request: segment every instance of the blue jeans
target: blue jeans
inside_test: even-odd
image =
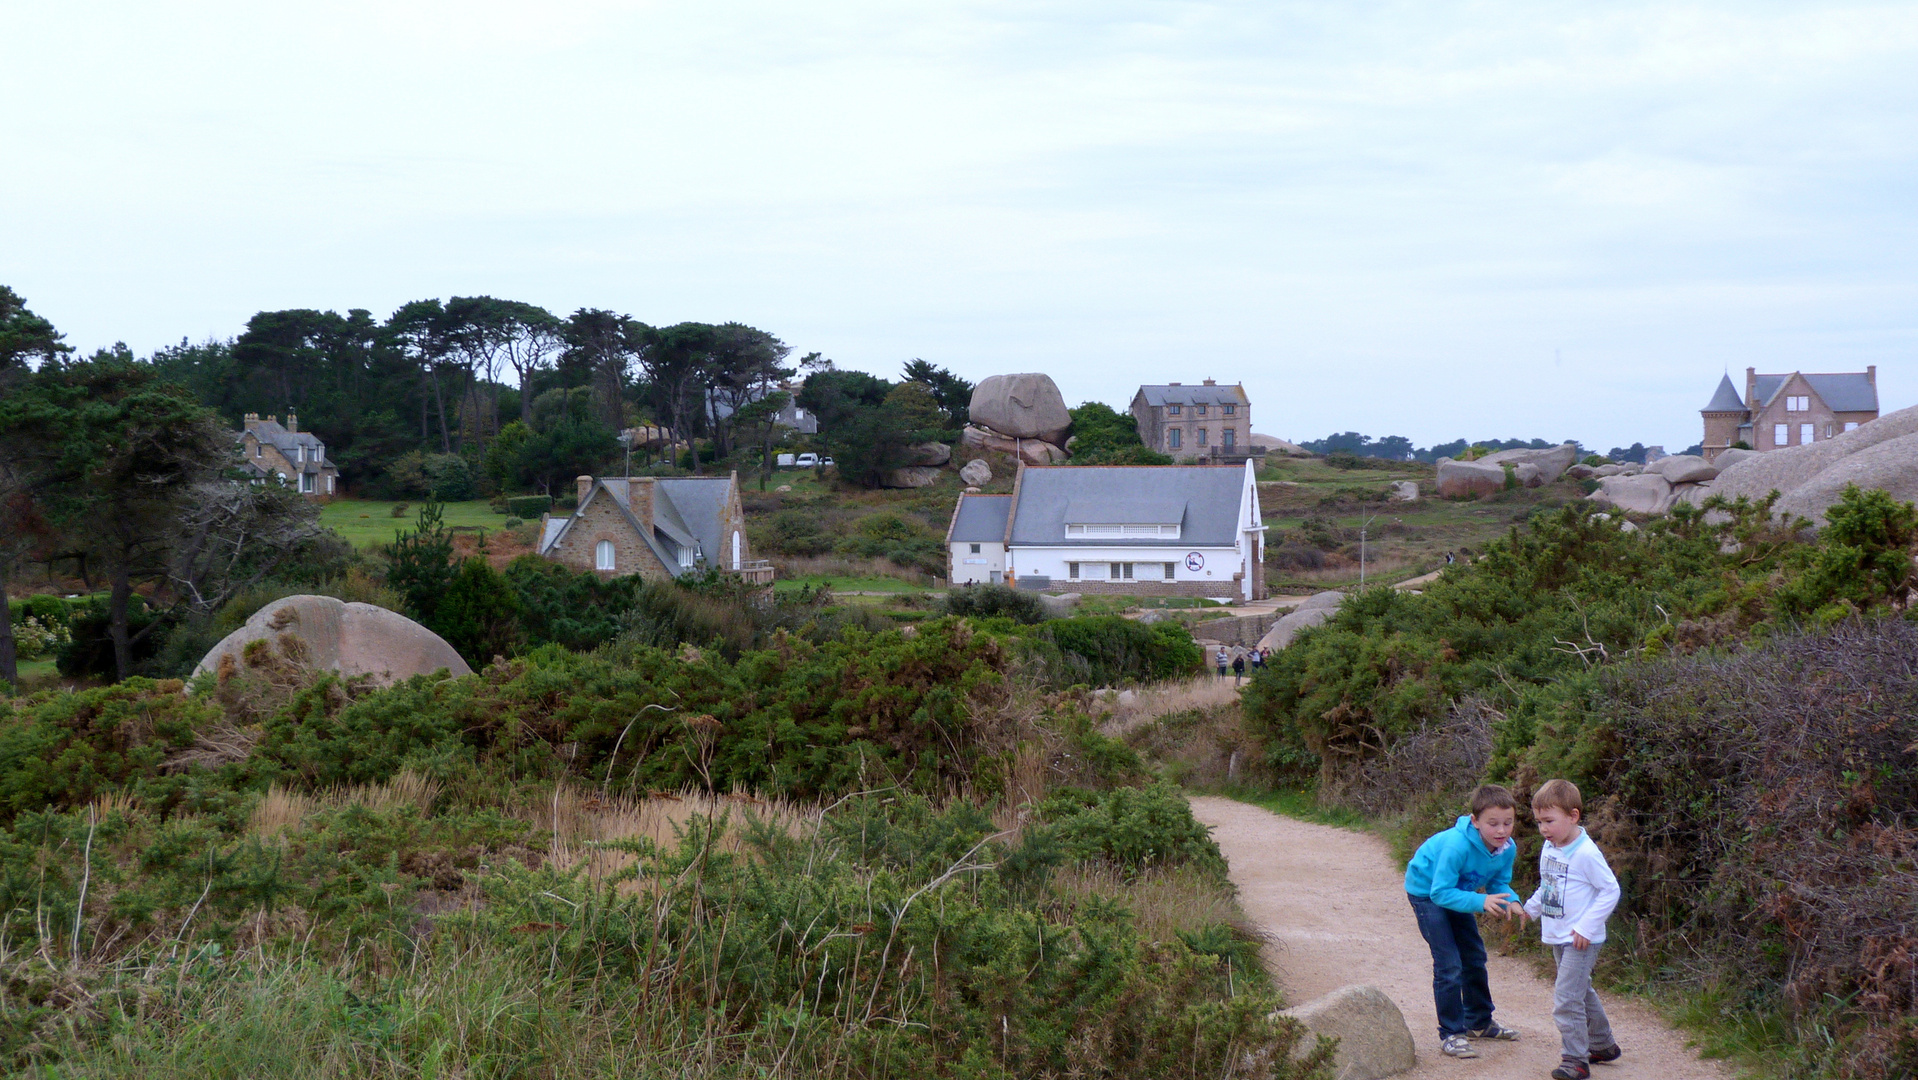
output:
[[[1426,897],[1408,895],[1420,930],[1433,957],[1433,988],[1441,1038],[1486,1028],[1492,1020],[1493,1006],[1486,967],[1487,954],[1474,915],[1445,909]]]

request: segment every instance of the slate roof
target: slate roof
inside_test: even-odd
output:
[[[1031,466],[1022,471],[1009,540],[1019,545],[1113,547],[1231,547],[1238,541],[1237,531],[1246,474],[1244,466]],[[1181,537],[1067,537],[1068,508],[1112,506],[1099,524],[1127,523],[1123,516],[1147,515],[1153,522],[1172,504],[1181,504]]]
[[[1709,413],[1732,412],[1746,412],[1746,407],[1728,374],[1722,377],[1719,385],[1710,402],[1701,412]]]
[[[1170,404],[1244,404],[1248,401],[1240,385],[1168,385],[1141,385],[1137,394],[1144,396],[1147,405],[1155,407]]]
[[[1013,502],[1011,495],[963,494],[960,499],[948,532],[947,542],[986,543],[1004,544],[1007,522]]]
[[[1836,412],[1876,412],[1879,407],[1875,386],[1865,373],[1829,373],[1817,374],[1792,373],[1788,374],[1756,374],[1753,409],[1769,405],[1793,374],[1800,374],[1827,407]]]

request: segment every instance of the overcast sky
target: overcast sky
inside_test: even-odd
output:
[[[1577,438],[1590,445],[1697,442],[1700,409],[1724,370],[1878,370],[1884,411],[1918,403],[1918,4],[1478,2],[1160,3],[594,2],[35,3],[0,0],[6,59],[0,66],[0,278],[86,350],[122,339],[143,354],[172,341],[234,336],[258,309],[367,307],[382,317],[409,299],[488,293],[552,308],[613,307],[651,323],[742,320],[850,366],[889,375],[919,356],[968,376],[1044,370],[1068,397],[1125,406],[1138,382],[1244,381],[1258,431],[1301,439],[1349,429],[1430,443],[1462,436]]]

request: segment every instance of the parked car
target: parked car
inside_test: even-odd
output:
[[[790,452],[777,455],[776,462],[777,467],[787,468],[795,466],[796,456]]]
[[[823,467],[833,467],[837,464],[832,457],[828,456],[823,458],[819,461],[819,465]]]
[[[816,453],[810,452],[798,454],[796,460],[796,465],[801,468],[812,468],[821,464],[819,457]]]

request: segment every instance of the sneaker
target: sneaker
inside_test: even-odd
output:
[[[1501,1027],[1495,1022],[1488,1022],[1485,1028],[1467,1031],[1468,1036],[1474,1039],[1481,1039],[1501,1041],[1517,1041],[1520,1036],[1515,1030]]]
[[[1443,1054],[1456,1058],[1465,1059],[1476,1058],[1478,1054],[1465,1035],[1453,1035],[1443,1039],[1441,1048]]]
[[[1622,1049],[1615,1044],[1602,1050],[1594,1050],[1590,1052],[1590,1061],[1594,1064],[1609,1064],[1618,1060],[1622,1053]]]
[[[1583,1063],[1572,1061],[1564,1061],[1550,1073],[1552,1080],[1590,1080],[1590,1069]]]

